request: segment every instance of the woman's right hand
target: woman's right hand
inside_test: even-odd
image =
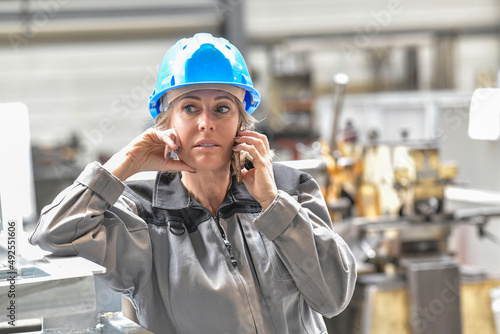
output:
[[[171,159],[171,153],[174,152],[178,154],[181,149],[177,133],[175,129],[159,130],[150,128],[137,137],[121,150],[111,157],[109,161],[104,164],[105,168],[114,175],[123,181],[129,177],[139,172],[146,171],[170,171],[168,170],[196,172],[196,170],[182,161]]]

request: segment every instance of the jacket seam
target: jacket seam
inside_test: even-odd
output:
[[[84,183],[77,180],[77,182],[81,184],[91,190],[92,190],[93,193],[98,195],[109,205],[111,205],[105,197],[100,193],[102,192],[106,189],[107,185],[111,182],[112,179],[108,179],[106,182],[106,183],[99,187],[99,190],[101,191],[97,191],[97,188],[93,185]],[[106,171],[105,169],[106,173],[110,174]]]
[[[87,216],[88,209],[91,201],[93,197],[96,193],[92,190],[93,193],[92,194],[86,206],[85,211],[86,214],[83,216],[78,221],[75,225],[75,229],[72,237],[71,240],[73,240],[72,245],[77,238],[78,231],[79,229],[79,225]],[[102,220],[101,220],[98,225],[102,226]],[[104,211],[102,214],[104,219]]]
[[[103,200],[107,205],[109,209],[110,203],[105,198],[92,187],[83,183],[79,182],[81,184],[88,189],[92,190],[92,194],[86,206],[85,213],[86,213],[75,225],[75,229],[72,240],[75,240],[77,236],[79,224],[87,217],[88,209],[92,200],[95,195],[99,196],[99,198],[103,199]],[[110,180],[108,180],[101,188],[101,189],[105,189],[108,184],[109,184]],[[102,227],[102,219],[99,223]]]
[[[123,196],[126,197],[132,201],[136,206],[138,212],[138,216],[143,218],[145,210],[143,205],[140,202],[139,198],[132,193],[131,193],[124,189]]]
[[[152,280],[152,275],[153,274],[149,273],[149,278],[145,284],[143,285],[145,286],[140,287],[137,292],[132,295],[131,293],[131,295],[133,299],[135,299],[139,297],[142,293],[144,290],[145,292],[146,287],[151,284]],[[153,270],[153,266],[152,269],[150,270]],[[134,302],[135,304],[135,301]]]

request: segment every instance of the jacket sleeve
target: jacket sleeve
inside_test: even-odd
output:
[[[309,305],[318,312],[327,317],[332,317],[342,311],[349,303],[353,294],[357,276],[356,267],[356,260],[348,246],[340,236],[334,232],[329,214],[318,184],[311,178],[299,185],[298,199],[279,189],[277,199],[254,221],[255,226],[275,245],[277,253],[290,273],[296,285]]]
[[[148,231],[146,223],[134,213],[134,205],[121,196],[125,185],[96,162],[88,165],[74,183],[58,195],[51,204],[43,208],[39,221],[30,239],[31,243],[58,256],[80,256],[104,266],[107,270],[103,277],[111,287],[119,291],[134,295],[147,283],[152,269],[152,253]]]

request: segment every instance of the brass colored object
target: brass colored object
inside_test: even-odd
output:
[[[408,296],[407,290],[403,288],[394,288],[396,289],[378,290],[374,290],[372,293],[372,301],[371,305],[366,305],[373,310],[370,329],[370,333],[377,334],[395,333],[406,334],[411,334],[409,323]],[[389,313],[392,316],[388,316]]]
[[[443,211],[443,207],[445,187],[452,183],[458,172],[458,167],[454,164],[441,164],[439,160],[439,150],[435,147],[408,147],[408,164],[402,166],[394,169],[393,175],[394,179],[394,186],[398,190],[402,205],[404,215],[416,219],[429,219],[433,216],[440,215]]]
[[[450,180],[456,177],[458,173],[458,166],[454,164],[441,164],[439,168],[439,175],[440,179],[449,180]]]
[[[435,148],[423,148],[419,149],[415,149],[410,152],[410,155],[413,159],[415,166],[416,172],[417,182],[423,180],[436,180],[438,177],[439,159],[438,150]]]
[[[377,188],[373,184],[365,183],[360,186],[356,195],[355,204],[356,204],[357,212],[356,212],[358,216],[367,217],[376,217],[380,215],[380,196]]]
[[[463,281],[459,284],[453,281],[448,281],[440,292],[432,297],[431,303],[424,308],[412,311],[410,307],[411,294],[405,281],[390,279],[384,280],[379,278],[367,279],[370,275],[360,277],[352,300],[344,312],[338,316],[331,319],[325,319],[329,330],[345,334],[379,334],[396,333],[400,334],[425,333],[449,333],[444,331],[438,332],[432,330],[436,321],[441,321],[449,317],[448,309],[459,297],[460,309],[460,319],[454,319],[461,322],[461,334],[496,334],[495,321],[491,306],[490,290],[500,288],[500,280],[493,278],[477,278]],[[418,325],[416,329],[412,331],[412,325]],[[343,331],[343,324],[348,323]]]
[[[376,334],[394,333],[407,334],[411,333],[410,327],[411,321],[416,321],[415,313],[411,319],[411,313],[408,306],[408,291],[403,288],[396,288],[392,289],[372,289],[371,304],[366,306],[372,310],[370,322],[371,325],[369,333]],[[490,298],[488,294],[491,289],[499,286],[500,282],[493,280],[486,280],[474,283],[469,282],[460,285],[461,312],[462,318],[462,334],[468,334],[483,333],[494,334],[496,333],[494,320],[490,304]],[[441,296],[436,296],[436,300],[435,304],[442,303]],[[434,317],[427,320],[423,315],[419,321],[429,321],[437,316],[431,315]],[[446,297],[454,296],[448,290]]]
[[[398,168],[394,170],[394,179],[397,184],[403,187],[409,187],[411,183],[410,172],[408,168]]]
[[[414,186],[414,200],[425,200],[433,197],[439,199],[444,199],[444,185],[437,184],[432,181],[429,182],[422,182]]]

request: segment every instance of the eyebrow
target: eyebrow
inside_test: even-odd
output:
[[[182,97],[178,100],[190,99],[194,99],[200,101],[201,101],[201,98],[199,96],[191,95],[186,95]],[[214,98],[214,100],[216,100],[227,99],[233,102],[235,102],[233,98],[227,95],[221,95]]]
[[[201,98],[197,96],[191,95],[184,95],[186,96],[182,96],[179,100],[188,99],[193,99],[201,101]]]
[[[220,95],[222,96],[218,96],[213,99],[216,100],[227,99],[233,102],[235,102],[233,98],[231,96],[225,95]]]

